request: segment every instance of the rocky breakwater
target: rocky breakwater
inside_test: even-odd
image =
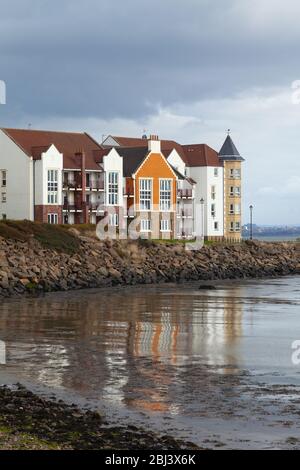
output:
[[[5,297],[30,293],[71,290],[92,287],[104,287],[116,285],[128,285],[173,282],[247,278],[300,274],[300,245],[296,243],[278,243],[246,242],[239,245],[212,245],[203,247],[200,251],[187,251],[182,243],[174,244],[161,244],[145,241],[100,241],[91,237],[84,237],[77,234],[79,240],[78,247],[75,252],[69,253],[43,247],[37,240],[20,241],[0,238],[0,296]]]

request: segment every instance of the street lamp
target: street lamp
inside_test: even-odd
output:
[[[249,206],[250,212],[250,240],[254,239],[253,238],[253,210],[254,206],[252,205]]]
[[[201,222],[202,226],[201,227],[201,232],[202,238],[204,241],[204,234],[205,236],[204,229],[204,205],[205,201],[204,198],[202,198],[200,199],[201,209],[201,217],[202,221]]]

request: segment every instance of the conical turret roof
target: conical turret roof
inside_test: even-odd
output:
[[[244,161],[244,159],[240,154],[235,145],[230,135],[228,134],[222,147],[219,153],[219,156],[221,160],[223,160]]]

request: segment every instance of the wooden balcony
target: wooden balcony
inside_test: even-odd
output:
[[[192,189],[179,189],[177,193],[177,197],[180,199],[184,199],[182,198],[188,199],[186,198],[192,199],[193,195],[193,193]]]

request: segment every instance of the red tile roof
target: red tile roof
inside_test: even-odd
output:
[[[65,169],[79,169],[81,166],[80,158],[77,154],[84,151],[86,158],[86,170],[100,170],[99,164],[103,151],[102,147],[90,136],[86,133],[61,132],[32,130],[10,129],[5,128],[1,130],[6,133],[27,155],[39,160],[43,152],[47,151],[53,143],[59,152],[63,154],[63,165]]]
[[[219,158],[218,153],[212,148],[205,144],[197,144],[193,145],[184,145],[182,146],[185,156],[185,161],[188,167],[206,167],[210,166],[215,167],[222,167],[223,165]]]
[[[212,148],[205,144],[186,145],[182,145],[175,141],[171,140],[161,140],[161,145],[162,151],[166,158],[168,158],[174,148],[188,167],[198,167],[206,166],[221,167],[222,163],[219,159],[218,153]],[[113,136],[111,136],[114,140],[118,142],[121,147],[148,147],[148,139]]]
[[[121,147],[139,147],[148,146],[148,141],[147,139],[137,138],[126,137],[116,136],[111,136],[120,146]]]

